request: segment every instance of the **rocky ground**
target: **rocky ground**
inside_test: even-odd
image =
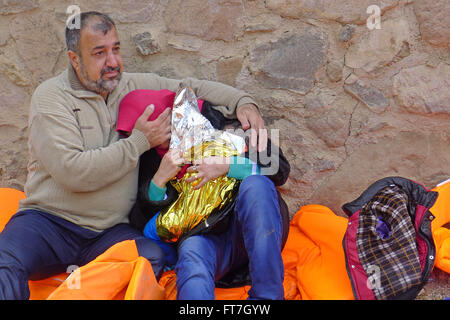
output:
[[[439,269],[435,268],[432,273],[427,283],[422,290],[421,290],[415,300],[437,300],[450,299],[450,274],[446,273]]]

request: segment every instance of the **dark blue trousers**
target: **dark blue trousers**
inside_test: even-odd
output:
[[[144,237],[142,233],[127,224],[120,224],[101,232],[96,232],[86,229],[53,215],[35,210],[27,210],[16,213],[7,224],[0,236],[0,299],[28,299],[30,295],[28,284],[29,279],[35,280],[45,278],[58,273],[66,272],[68,267],[73,265],[81,267],[94,259],[113,245],[124,240],[135,240],[139,255],[148,259],[151,263],[156,277],[160,276],[165,264],[165,258],[160,248],[152,241]]]
[[[284,277],[284,267],[281,255],[282,237],[282,220],[276,190],[272,181],[264,176],[254,175],[244,179],[240,186],[235,208],[230,225],[226,232],[219,235],[210,234],[192,236],[183,241],[178,249],[178,259],[175,269],[177,276],[177,299],[214,299],[215,280],[221,278],[231,271],[248,263],[252,280],[249,299],[284,299],[283,281]]]

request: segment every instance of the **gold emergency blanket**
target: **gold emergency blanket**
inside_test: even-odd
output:
[[[215,129],[209,121],[200,112],[197,103],[197,98],[191,88],[180,86],[175,97],[172,114],[172,120],[170,149],[179,149],[183,154],[186,163],[191,164],[195,161],[214,156],[225,158],[241,154],[245,151],[245,142],[242,137],[223,131]],[[191,230],[200,223],[205,222],[207,225],[207,219],[215,209],[219,210],[232,201],[234,188],[239,186],[240,181],[224,176],[209,181],[197,190],[192,189],[200,182],[198,180],[187,184],[186,179],[197,173],[187,173],[180,179],[176,179],[169,181],[179,193],[178,199],[168,207],[162,210],[156,219],[156,230],[160,239],[170,243],[177,242],[180,237]]]
[[[235,179],[224,176],[209,181],[198,190],[194,190],[195,183],[186,183],[186,179],[197,173],[186,173],[181,180],[174,179],[170,182],[179,193],[178,199],[168,207],[161,211],[156,220],[156,228],[159,238],[167,242],[177,242],[182,235],[191,230],[200,223],[204,222],[215,209],[219,210],[232,201],[233,189],[239,186],[240,181]],[[196,154],[195,159],[199,159],[219,154],[223,157],[233,156],[239,154],[234,150],[232,150],[225,145],[216,141],[208,142],[202,144],[201,148],[196,148],[195,153],[188,149],[188,154]],[[198,154],[201,149],[202,153]]]

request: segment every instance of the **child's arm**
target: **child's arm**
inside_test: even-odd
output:
[[[148,193],[149,199],[149,200],[154,201],[159,201],[164,200],[164,199],[166,196],[167,187],[165,186],[162,188],[161,188],[155,184],[153,180],[152,180],[150,184]]]
[[[244,157],[238,156],[234,156],[230,158],[230,163],[229,170],[227,176],[235,179],[242,180],[247,177],[253,175],[260,175],[260,169],[258,165],[249,159]]]

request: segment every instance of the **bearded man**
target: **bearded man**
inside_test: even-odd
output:
[[[161,274],[164,264],[164,257],[158,246],[129,225],[128,214],[136,200],[140,154],[170,138],[170,108],[153,121],[148,120],[153,111],[151,107],[146,109],[136,123],[129,137],[121,139],[116,130],[116,125],[119,103],[126,94],[135,89],[166,89],[175,91],[181,83],[191,87],[199,97],[223,108],[219,109],[226,117],[240,119],[243,128],[263,129],[264,124],[254,100],[246,93],[216,82],[192,79],[176,80],[164,78],[151,73],[125,73],[123,68],[119,37],[114,22],[106,15],[96,12],[86,12],[74,17],[80,22],[80,28],[73,28],[75,19],[66,25],[66,39],[69,62],[68,69],[38,86],[32,96],[29,118],[29,152],[28,175],[25,187],[26,199],[21,201],[18,212],[13,216],[0,235],[0,299],[28,299],[30,295],[28,284],[29,279],[38,279],[66,271],[68,266],[74,265],[81,266],[89,262],[114,244],[124,240],[135,240],[139,254],[149,260],[157,277]],[[263,136],[259,143],[264,146],[266,140]]]

